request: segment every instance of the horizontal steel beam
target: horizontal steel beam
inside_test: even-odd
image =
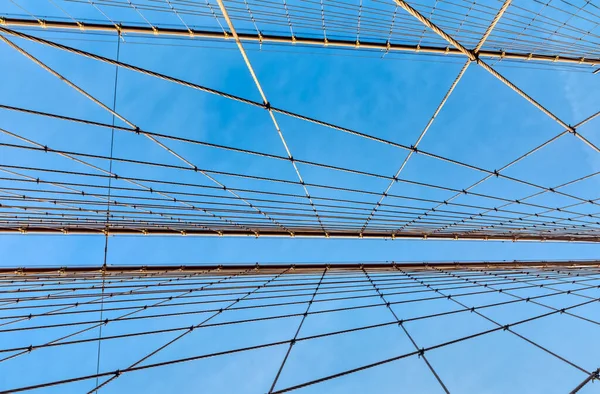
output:
[[[227,40],[232,38],[231,33],[225,33],[221,31],[193,30],[170,28],[162,28],[104,23],[89,23],[69,21],[24,19],[0,17],[0,25],[12,27],[19,27],[66,30],[76,30],[82,32],[107,32],[119,34],[131,34],[157,36],[170,36],[187,37],[191,39],[210,39]],[[246,34],[238,33],[240,40],[249,42],[272,43],[279,43],[336,48],[372,49],[395,52],[407,52],[444,55],[457,55],[464,56],[457,48],[394,44],[387,42],[360,42],[349,40],[311,38],[294,36]],[[484,50],[480,50],[477,56],[489,58],[499,58],[509,60],[536,61],[560,63],[596,65],[600,64],[600,58],[580,58],[539,54]]]
[[[231,229],[223,230],[217,229],[183,228],[178,229],[162,228],[89,228],[72,226],[74,227],[0,227],[0,233],[43,234],[108,235],[121,235],[188,236],[256,237],[315,238],[362,239],[413,239],[482,241],[480,240],[520,242],[525,241],[538,242],[542,241],[559,242],[578,242],[593,243],[600,242],[600,236],[572,236],[559,234],[546,236],[526,234],[505,235],[497,234],[439,233],[424,234],[411,232],[397,233],[376,231],[372,232],[333,231],[327,232],[306,230],[289,233],[278,229],[259,229],[255,232],[241,229]]]
[[[212,275],[216,274],[223,275],[248,271],[255,271],[260,274],[284,271],[287,274],[322,273],[324,269],[333,270],[391,270],[395,269],[422,270],[440,269],[449,270],[482,269],[554,268],[571,268],[600,267],[600,260],[560,260],[554,261],[530,260],[516,260],[514,261],[475,261],[457,262],[451,261],[413,262],[368,262],[364,263],[356,262],[326,263],[301,263],[227,264],[164,265],[108,265],[104,266],[28,267],[0,267],[0,274],[32,275],[55,274],[68,276],[74,274],[95,274],[102,273],[107,275],[114,274],[145,274],[191,272]]]

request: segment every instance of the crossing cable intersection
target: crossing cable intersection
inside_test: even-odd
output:
[[[414,350],[378,361],[357,366],[332,374],[278,389],[275,385],[288,357],[284,357],[274,380],[269,382],[272,392],[286,392],[373,368],[404,358],[423,358],[444,389],[449,392],[453,388],[443,381],[447,365],[439,364],[434,371],[427,356],[439,349],[493,333],[505,331],[580,372],[584,385],[596,379],[595,368],[588,369],[580,362],[561,355],[530,334],[524,335],[515,331],[519,326],[551,316],[568,316],[563,319],[580,319],[590,329],[598,329],[600,323],[586,318],[583,306],[600,302],[600,265],[597,261],[525,262],[516,261],[506,263],[486,262],[456,263],[434,262],[421,264],[401,263],[374,263],[263,265],[143,267],[107,265],[104,270],[92,267],[62,267],[1,269],[0,284],[18,292],[20,297],[19,308],[55,303],[57,297],[28,298],[28,289],[41,292],[41,287],[30,287],[39,282],[48,284],[46,292],[51,293],[59,289],[71,289],[74,295],[87,296],[90,288],[101,289],[101,278],[106,277],[106,302],[124,301],[128,306],[138,296],[137,309],[144,314],[150,309],[140,307],[139,301],[148,303],[144,290],[162,291],[163,308],[179,310],[175,298],[198,296],[204,301],[213,303],[218,307],[198,310],[192,303],[186,311],[173,314],[166,313],[138,317],[148,319],[160,319],[167,324],[160,330],[148,330],[143,326],[127,324],[128,330],[91,338],[66,337],[57,341],[0,349],[0,353],[18,354],[23,357],[52,348],[64,350],[76,344],[110,341],[125,341],[129,338],[144,338],[147,342],[160,333],[178,335],[128,366],[115,371],[106,371],[37,384],[11,388],[8,392],[19,392],[88,380],[107,378],[89,392],[94,391],[124,374],[197,360],[208,362],[213,358],[273,347],[287,347],[288,356],[295,343],[304,343],[359,332],[371,333],[379,328],[395,326],[404,331],[414,345]],[[150,363],[143,362],[175,341],[193,332],[230,325],[271,324],[290,318],[299,319],[291,339],[272,341]],[[410,333],[411,324],[449,316],[463,317],[474,314],[493,324],[493,328],[481,330],[446,341],[422,347],[417,346],[419,340]],[[301,336],[302,322],[326,315],[334,319],[337,314],[376,309],[387,310],[395,318],[353,323],[347,328]],[[488,314],[496,309],[528,304],[546,305],[547,310],[509,323],[490,318]],[[445,301],[455,304],[460,308],[437,308],[426,314],[409,305]],[[190,327],[177,324],[177,316],[193,316],[197,311],[208,317]],[[282,315],[277,310],[286,305],[304,306],[304,310]],[[91,304],[79,303],[75,308],[82,310],[70,316],[83,316]],[[191,287],[202,285],[202,291],[195,294],[184,288],[189,281]],[[546,304],[556,297],[567,303],[557,307]],[[355,297],[369,297],[377,302],[365,304]],[[288,292],[291,301],[273,302]],[[228,319],[208,322],[222,314],[227,314]],[[404,316],[398,316],[398,307],[408,308]],[[12,330],[0,330],[0,335],[11,335]],[[34,330],[58,329],[43,325]],[[318,304],[333,304],[329,307],[311,308]],[[402,294],[411,295],[416,298],[397,298]],[[107,320],[112,325],[125,319]],[[478,298],[487,296],[485,303],[478,303]],[[366,293],[362,296],[355,292],[362,288]],[[86,327],[95,327],[97,323],[87,322]],[[125,291],[131,281],[132,288],[133,292]],[[31,322],[49,315],[30,318]],[[570,303],[575,296],[580,302]],[[72,302],[81,298],[71,297]]]

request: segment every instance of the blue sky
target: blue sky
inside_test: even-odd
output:
[[[334,52],[305,48],[246,45],[252,63],[272,105],[411,146],[462,66],[462,57],[436,62],[412,55],[363,57],[351,51]],[[108,264],[181,264],[244,262],[299,262],[557,259],[594,259],[599,253],[594,244],[500,242],[160,237],[116,237],[109,238]],[[561,132],[561,127],[475,64],[471,66],[422,142],[421,149],[490,169],[498,168],[520,154]],[[119,72],[116,111],[146,130],[284,155],[284,150],[266,111],[125,70]],[[508,334],[501,332],[433,352],[430,359],[453,393],[538,392],[566,392],[586,377]],[[286,350],[284,346],[124,375],[100,392],[198,392],[265,392]],[[148,46],[129,39],[121,43],[120,60],[260,102],[260,97],[234,43],[207,43],[205,47]],[[413,350],[411,345],[396,326],[300,344],[293,349],[278,388]],[[0,66],[3,76],[0,103],[79,117],[109,123],[112,116],[3,43]],[[391,175],[398,169],[407,152],[280,115],[277,119],[295,157]],[[600,75],[499,66],[498,70],[571,125],[599,110]],[[4,266],[67,265],[99,265],[103,263],[104,236],[46,236],[17,234],[0,236],[0,263]],[[599,155],[570,134],[505,172],[548,187],[600,170]],[[35,352],[0,365],[0,389],[96,371],[96,344],[86,344],[63,353],[60,348]],[[304,392],[394,392],[436,392],[441,390],[421,360],[410,358],[305,389]],[[2,110],[0,127],[56,148],[106,155],[110,153],[110,132]],[[190,335],[152,358],[152,362],[291,337],[300,320],[290,319],[276,323],[255,323],[247,327],[211,328]],[[520,331],[592,370],[597,368],[598,345],[589,339],[598,327],[557,316],[521,327]],[[110,106],[113,97],[114,67],[19,39],[13,41]],[[296,179],[291,165],[171,142],[170,147],[208,168]],[[425,346],[493,327],[480,317],[460,315],[409,325],[418,342]],[[416,155],[403,171],[403,177],[464,189],[483,175]],[[112,370],[129,363],[173,336],[162,333],[151,341],[133,340],[103,344],[101,370]],[[306,319],[301,335],[390,320],[390,312],[383,307],[364,312]],[[114,156],[181,164],[143,137],[115,131]],[[341,184],[384,191],[388,180],[370,179],[299,165],[306,182]],[[0,161],[5,164],[27,163],[76,170],[85,169],[63,158],[0,148]],[[116,37],[97,36],[99,41],[70,40],[78,35],[34,31],[41,36],[112,58],[116,53]],[[179,174],[168,170],[113,163],[114,172],[211,184],[198,174]],[[535,189],[493,179],[475,189],[479,192],[515,198],[533,193]],[[544,308],[523,305],[489,312],[499,320],[509,322],[544,312]],[[45,340],[61,333],[39,335],[0,333],[0,348]],[[450,194],[397,183],[391,191],[425,198],[446,199]],[[403,316],[414,316],[457,306],[433,303],[396,309]],[[598,180],[593,178],[564,191],[597,199]],[[598,118],[577,130],[599,145]],[[202,316],[188,316],[152,323],[158,326],[194,324]],[[78,393],[90,388],[90,381],[45,391]],[[539,204],[565,205],[571,201],[547,196],[530,199]],[[143,322],[117,328],[107,326],[105,333],[146,329]],[[252,182],[224,177],[227,186],[250,187]],[[299,186],[265,186],[265,189],[302,193]],[[581,308],[585,317],[599,316],[597,305]],[[7,2],[0,7],[1,14],[22,13]],[[506,298],[494,295],[477,299],[478,305]],[[578,301],[560,296],[554,305],[569,305]],[[483,200],[463,195],[460,202],[478,204]],[[81,5],[79,16],[99,18]],[[313,191],[324,196],[341,197],[339,192]],[[19,143],[13,138],[0,134],[0,142]],[[34,0],[19,2],[35,10]],[[135,15],[123,15],[123,20],[135,20]],[[593,392],[591,385],[581,392]]]

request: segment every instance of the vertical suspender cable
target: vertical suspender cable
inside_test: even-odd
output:
[[[105,284],[108,248],[110,213],[110,205],[111,191],[112,177],[108,177],[107,206],[104,251],[102,271],[102,281],[100,315],[100,321],[103,320]],[[102,325],[99,325],[99,331],[97,353],[97,359],[96,374],[99,374],[101,351]],[[113,111],[116,111],[117,89],[119,68],[117,65],[115,68],[114,88],[113,95]],[[112,173],[112,160],[114,148],[114,128],[111,129],[110,151],[109,172]],[[119,60],[121,37],[119,33],[117,40],[117,51],[116,58]],[[112,125],[115,126],[115,116],[113,113],[112,118]],[[96,386],[98,386],[98,376],[96,379]]]

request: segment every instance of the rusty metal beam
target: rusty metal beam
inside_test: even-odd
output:
[[[324,269],[335,270],[356,270],[362,272],[366,270],[395,270],[399,269],[422,270],[440,269],[445,270],[464,269],[508,269],[531,268],[561,268],[600,267],[600,260],[530,260],[515,260],[513,261],[461,261],[403,262],[388,261],[380,262],[302,263],[278,263],[250,264],[246,263],[226,264],[163,265],[117,265],[95,266],[56,266],[34,267],[0,267],[0,274],[33,275],[54,273],[58,275],[83,274],[87,273],[92,274],[101,272],[107,275],[114,274],[143,273],[147,274],[158,273],[197,273],[209,275],[225,275],[229,273],[238,273],[245,270],[253,270],[262,275],[267,271],[276,271],[287,270],[286,274],[322,273]]]
[[[112,227],[107,229],[103,227],[95,229],[72,226],[73,227],[4,227],[0,228],[0,234],[62,234],[85,235],[97,235],[101,234],[118,235],[191,236],[258,237],[310,238],[369,239],[410,239],[429,240],[506,241],[515,242],[519,241],[548,242],[578,242],[595,243],[600,242],[600,236],[592,235],[550,235],[516,234],[512,235],[500,234],[471,234],[458,232],[454,233],[435,233],[424,235],[420,233],[367,232],[329,231],[325,236],[322,231],[307,231],[303,230],[293,231],[293,235],[284,231],[267,229],[251,231],[228,229],[215,231],[196,228],[123,228]]]
[[[0,25],[17,28],[38,28],[42,30],[75,30],[81,32],[102,32],[120,34],[130,34],[166,37],[171,36],[202,40],[232,40],[232,35],[228,32],[204,30],[168,28],[157,28],[129,25],[115,25],[108,23],[89,23],[68,21],[24,19],[0,17]],[[393,52],[408,52],[424,54],[451,55],[459,55],[464,56],[460,50],[450,47],[443,47],[395,44],[387,42],[358,42],[351,40],[329,39],[292,36],[278,35],[264,35],[237,33],[240,41],[263,43],[274,43],[323,47],[330,48],[341,48],[372,49]],[[498,58],[506,60],[536,61],[544,62],[574,64],[600,65],[600,58],[580,58],[552,55],[484,50],[478,52],[478,57],[493,58]]]

